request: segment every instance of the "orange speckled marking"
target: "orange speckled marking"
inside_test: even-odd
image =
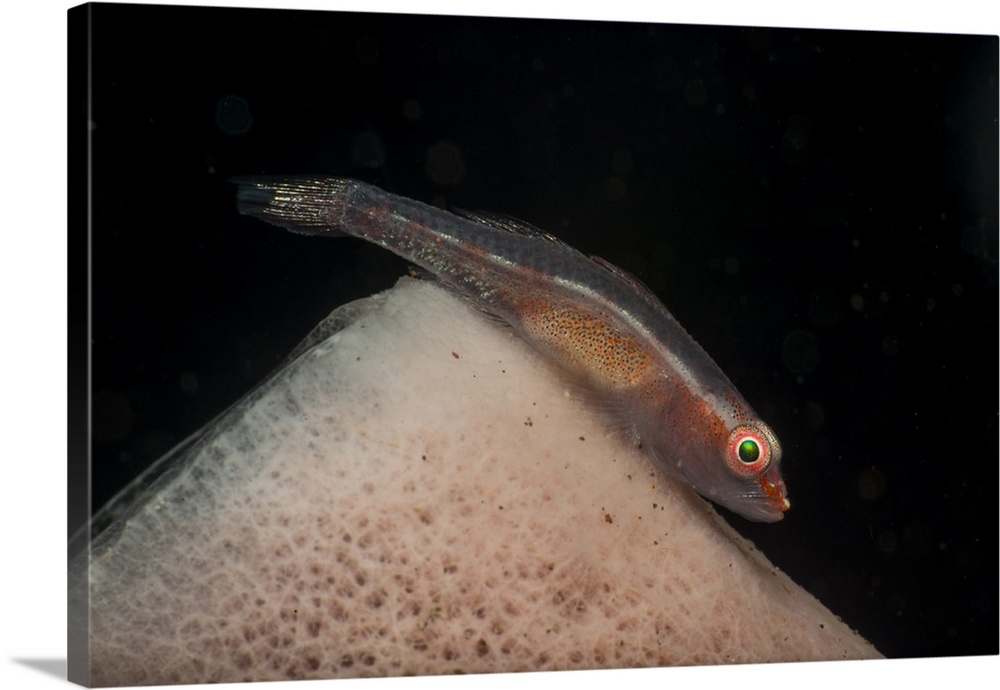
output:
[[[693,422],[697,421],[699,426],[703,431],[705,436],[706,442],[716,444],[721,442],[728,435],[728,431],[725,421],[720,417],[718,413],[707,400],[700,398],[696,398],[694,403],[699,411],[698,415],[693,418]]]
[[[553,347],[572,368],[586,373],[610,387],[616,388],[633,386],[642,381],[653,365],[652,359],[636,341],[591,313],[569,307],[553,307],[546,303],[536,303],[521,313],[523,326],[530,336]]]

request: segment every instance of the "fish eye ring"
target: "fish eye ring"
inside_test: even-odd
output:
[[[766,434],[752,425],[739,425],[731,431],[726,441],[725,458],[727,465],[736,475],[747,478],[757,476],[769,466],[772,454],[771,445]]]

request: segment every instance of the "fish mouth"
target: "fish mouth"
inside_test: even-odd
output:
[[[770,517],[768,521],[777,521],[782,519],[791,506],[784,481],[777,472],[767,472],[758,479],[758,483],[761,489],[763,506],[761,506]]]
[[[744,490],[732,496],[710,495],[708,497],[750,521],[768,523],[774,523],[782,520],[786,511],[790,509],[791,505],[787,497],[784,483],[780,477],[768,476],[760,476],[749,488],[744,485]]]

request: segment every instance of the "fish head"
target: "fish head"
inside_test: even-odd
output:
[[[653,447],[653,456],[666,473],[688,485],[701,495],[752,521],[773,522],[780,521],[790,506],[784,481],[780,469],[782,450],[776,435],[765,423],[755,418],[745,418],[741,421],[707,430],[701,425],[680,439],[675,436],[668,447]]]
[[[766,522],[774,522],[782,519],[784,514],[790,507],[785,484],[780,471],[782,449],[776,435],[764,422],[757,420],[751,422],[739,424],[728,431],[722,443],[716,445],[717,465],[725,467],[715,489],[708,496],[724,506],[750,520]]]

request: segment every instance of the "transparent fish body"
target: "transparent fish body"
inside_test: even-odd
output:
[[[506,324],[583,388],[629,439],[644,449],[664,473],[751,521],[779,521],[790,506],[780,471],[781,447],[774,433],[756,414],[714,362],[645,286],[632,276],[602,260],[588,257],[552,236],[519,221],[476,214],[457,215],[353,180],[321,177],[237,178],[239,211],[293,231],[308,234],[359,237],[389,249],[430,274],[443,285]]]

